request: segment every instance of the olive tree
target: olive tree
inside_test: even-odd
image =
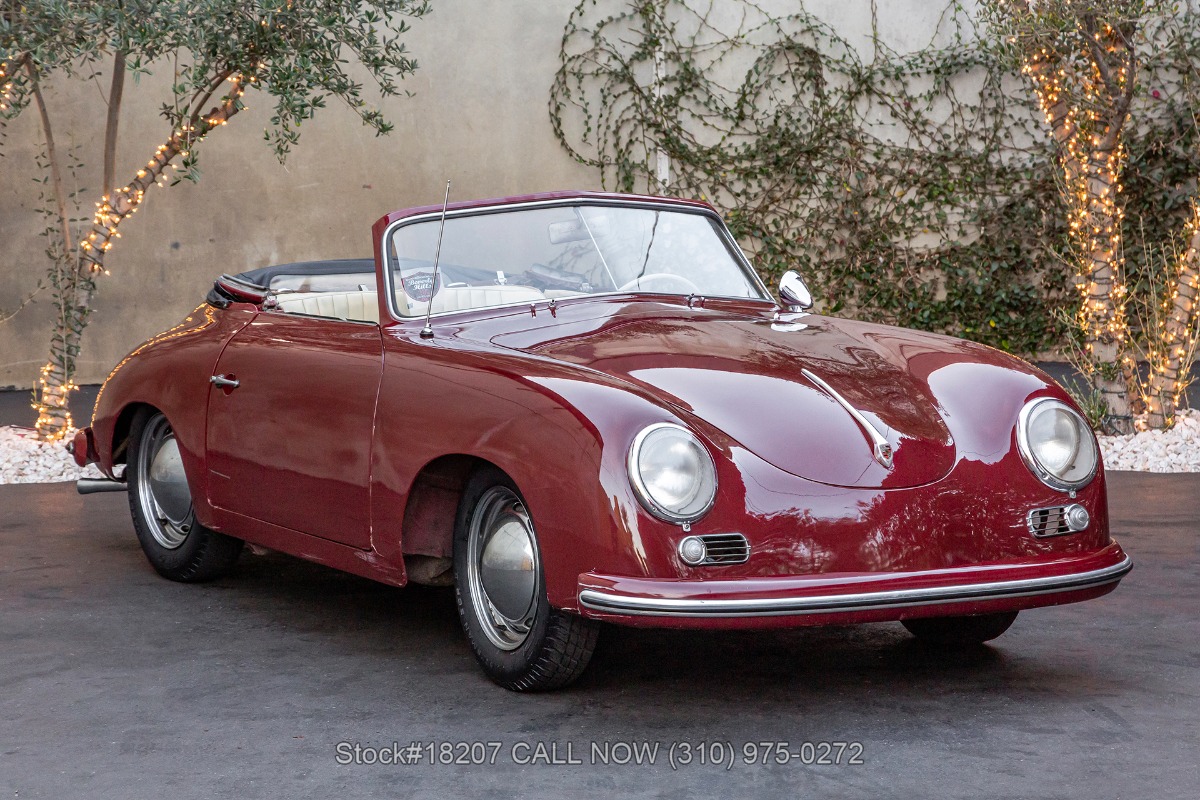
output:
[[[300,126],[331,100],[342,102],[380,135],[392,128],[379,108],[372,105],[355,71],[372,79],[371,95],[380,98],[401,94],[400,82],[418,67],[402,41],[411,21],[429,12],[428,0],[111,0],[0,0],[0,127],[27,109],[37,113],[42,139],[50,287],[56,311],[49,358],[34,389],[38,431],[44,439],[62,438],[72,424],[68,408],[76,361],[99,278],[125,221],[144,203],[152,187],[199,179],[197,156],[206,137],[230,122],[243,108],[248,92],[266,96],[274,107],[264,136],[280,162],[299,139]],[[76,135],[94,144],[103,175],[90,222],[78,219],[72,208],[82,196],[73,180],[83,155],[62,149],[45,87],[52,82],[90,81],[107,73],[107,94],[86,116],[92,129]],[[162,97],[163,136],[158,147],[131,167],[118,150],[126,78],[160,72],[172,78]]]
[[[1175,4],[1156,0],[992,0],[985,8],[1032,87],[1058,151],[1060,196],[1067,213],[1079,301],[1073,320],[1081,350],[1079,364],[1108,411],[1110,427],[1127,432],[1132,413],[1143,412],[1148,425],[1159,428],[1170,423],[1187,382],[1200,330],[1195,305],[1200,274],[1200,205],[1192,198],[1192,213],[1176,247],[1165,247],[1162,287],[1154,286],[1134,331],[1130,325],[1130,302],[1138,296],[1125,272],[1122,181],[1128,155],[1125,145],[1143,62],[1170,34]],[[1197,90],[1193,74],[1175,76],[1193,93]],[[1148,362],[1147,375],[1138,370],[1137,360]],[[1182,72],[1195,72],[1194,63]]]

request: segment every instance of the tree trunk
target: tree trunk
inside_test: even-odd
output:
[[[52,337],[50,358],[40,377],[35,408],[39,413],[37,428],[42,439],[54,441],[65,437],[73,424],[68,408],[69,395],[75,390],[76,363],[96,288],[96,275],[105,274],[104,261],[122,222],[137,211],[147,191],[161,179],[176,157],[195,144],[214,128],[224,124],[243,107],[239,100],[245,90],[235,81],[235,88],[217,107],[202,115],[198,112],[191,115],[190,124],[175,132],[128,184],[105,194],[98,205],[90,232],[60,267],[61,280],[58,289],[59,319]],[[198,99],[197,103],[207,103],[215,88],[229,77],[226,73],[215,77],[210,91]],[[66,243],[71,244],[65,216],[63,226]]]
[[[1119,432],[1132,432],[1130,388],[1134,367],[1127,355],[1128,340],[1125,307],[1125,291],[1122,278],[1123,259],[1120,249],[1121,212],[1115,201],[1116,187],[1121,170],[1122,155],[1119,150],[1093,152],[1087,164],[1077,171],[1076,185],[1071,187],[1080,225],[1074,231],[1081,258],[1082,302],[1078,319],[1083,332],[1084,348],[1090,359],[1092,385],[1101,393],[1110,415],[1109,425]]]
[[[1086,358],[1082,367],[1109,409],[1106,424],[1116,432],[1132,432],[1130,396],[1138,385],[1134,362],[1128,357],[1129,339],[1126,324],[1126,304],[1120,236],[1122,213],[1116,193],[1126,156],[1120,139],[1131,102],[1136,63],[1130,42],[1131,32],[1107,28],[1102,43],[1095,19],[1086,15],[1079,23],[1087,33],[1087,55],[1095,70],[1094,94],[1108,107],[1089,109],[1062,84],[1063,55],[1053,49],[1039,48],[1027,53],[1022,71],[1032,80],[1040,106],[1058,148],[1062,173],[1062,200],[1067,211],[1081,297],[1076,319]],[[1028,1],[1014,0],[1015,9],[1027,16],[1032,13]]]
[[[1159,345],[1164,351],[1160,363],[1152,359],[1147,401],[1148,425],[1153,428],[1163,428],[1172,422],[1182,394],[1188,384],[1197,341],[1196,303],[1200,281],[1200,200],[1193,200],[1191,217],[1188,226],[1188,243],[1179,260],[1177,277],[1174,282],[1173,295],[1165,325],[1164,340]]]
[[[34,408],[39,412],[35,425],[40,437],[50,440],[61,439],[72,425],[68,404],[69,396],[73,388],[74,358],[78,351],[78,341],[71,342],[69,337],[76,291],[75,249],[72,239],[67,195],[63,184],[61,162],[56,143],[51,118],[40,85],[37,68],[32,60],[26,60],[25,65],[31,93],[37,106],[45,143],[60,241],[52,241],[49,252],[53,261],[51,277],[58,314],[51,340],[51,360],[42,370],[35,392]]]
[[[39,380],[35,409],[39,412],[36,427],[42,439],[53,441],[61,439],[75,426],[69,410],[69,396],[78,388],[73,379],[76,372],[76,361],[80,351],[82,334],[90,309],[91,298],[95,285],[90,274],[81,273],[79,259],[75,257],[58,266],[59,274],[66,278],[59,287],[57,301],[60,317],[52,334],[50,360],[43,368]]]

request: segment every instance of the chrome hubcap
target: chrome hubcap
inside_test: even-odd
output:
[[[140,478],[139,501],[145,523],[155,541],[165,549],[175,549],[184,543],[194,524],[194,510],[177,442],[166,418],[160,415],[150,420],[142,437],[137,459],[137,473]]]
[[[528,638],[538,608],[539,568],[537,547],[531,520],[521,500],[509,488],[497,486],[482,494],[471,518],[468,545],[468,584],[474,609],[478,610],[484,633],[492,644],[503,650],[514,650]]]

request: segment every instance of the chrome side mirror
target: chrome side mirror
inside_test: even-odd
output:
[[[779,285],[779,294],[784,304],[790,307],[805,310],[812,308],[813,304],[813,299],[809,289],[799,274],[793,270],[789,270],[781,277]]]

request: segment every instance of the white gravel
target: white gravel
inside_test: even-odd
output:
[[[78,467],[66,449],[65,442],[70,440],[70,436],[62,442],[48,443],[37,441],[34,429],[15,426],[0,427],[0,484],[19,483],[45,483],[77,480],[81,476],[102,478],[95,465],[90,465],[84,470]]]
[[[1106,469],[1157,472],[1200,472],[1200,411],[1186,410],[1179,413],[1176,425],[1169,431],[1150,430],[1123,437],[1100,436],[1099,440]],[[78,468],[62,443],[44,443],[36,440],[33,429],[14,426],[0,427],[0,484],[73,481],[82,476],[101,477],[94,464],[83,470]]]
[[[1200,472],[1200,410],[1184,410],[1178,412],[1176,424],[1169,431],[1145,430],[1129,436],[1098,436],[1106,470],[1121,470],[1169,473],[1188,472]]]

